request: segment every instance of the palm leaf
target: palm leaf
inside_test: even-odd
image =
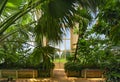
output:
[[[8,0],[0,0],[0,17],[1,15],[1,14],[3,11]]]
[[[70,17],[75,10],[74,6],[75,0],[68,0],[70,1],[64,0],[54,0],[50,2],[48,6],[49,6],[49,12],[51,15],[52,16],[58,18],[62,18],[67,15],[70,15]]]
[[[3,41],[10,36],[16,33],[17,32],[19,31],[15,30],[13,31],[12,31],[6,34],[0,36],[0,43],[2,43],[2,41]]]
[[[26,14],[31,10],[33,9],[42,3],[42,1],[37,0],[39,1],[35,1],[32,3],[28,3],[25,7],[24,9],[24,7],[19,11],[13,15],[11,16],[9,16],[11,17],[7,19],[1,24],[0,25],[0,29],[1,27],[0,31],[0,35],[4,33],[2,32],[5,32],[6,29],[10,27],[8,26],[12,26],[10,25],[14,24],[14,22]],[[28,6],[28,4],[29,4],[29,5]],[[26,8],[26,6],[27,6],[27,7]]]
[[[48,8],[48,13],[54,18],[59,18],[63,21],[61,21],[66,27],[66,23],[68,28],[68,26],[71,27],[72,25],[72,20],[73,12],[74,14],[76,10],[75,9],[75,4],[76,0],[69,0],[69,2],[66,0],[54,0],[50,2],[49,2],[48,6],[49,10]]]
[[[51,1],[47,1],[41,5],[42,14],[41,18],[38,19],[38,23],[35,28],[36,37],[37,36],[39,36],[39,37],[37,37],[37,41],[38,39],[39,38],[39,40],[41,36],[42,39],[42,37],[46,37],[49,42],[56,43],[58,44],[61,40],[62,42],[62,35],[64,34],[63,29],[63,25],[64,27],[65,28],[72,27],[73,22],[72,19],[73,14],[76,10],[75,9],[74,3],[76,2],[74,0],[70,0],[69,2],[66,0],[55,0]]]
[[[39,36],[43,36],[47,38],[47,40],[52,42],[52,41],[56,43],[57,43],[62,40],[61,36],[62,38],[62,33],[63,33],[61,29],[61,25],[59,24],[59,20],[53,18],[49,16],[44,16],[46,15],[42,16],[39,20],[38,24],[35,28],[36,35]]]
[[[39,64],[40,62],[44,62],[49,61],[53,58],[54,54],[58,49],[55,48],[47,45],[48,46],[42,46],[44,47],[39,46],[35,47],[35,48],[32,54],[31,53],[33,60],[31,60]],[[48,60],[45,59],[48,58]]]

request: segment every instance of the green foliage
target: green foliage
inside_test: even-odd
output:
[[[102,34],[109,35],[109,29],[108,31],[109,27],[108,24],[103,21],[99,21],[98,23],[93,26],[93,31],[99,34]]]
[[[115,61],[112,57],[111,61],[109,61],[105,63],[104,62],[104,66],[106,70],[105,75],[107,79],[107,82],[111,81],[112,82],[119,82],[120,78],[120,61],[119,61],[115,59]]]
[[[113,47],[108,47],[110,48],[107,48],[106,53],[106,58],[105,56],[103,61],[101,61],[101,65],[102,69],[105,69],[105,73],[104,74],[107,79],[106,81],[109,82],[119,82],[120,78],[120,57],[119,52],[120,52],[118,48],[117,51],[119,53],[116,53],[116,49],[111,48]]]
[[[66,61],[66,59],[64,58],[55,58],[54,62],[57,63],[61,62],[59,63],[65,63]]]
[[[74,11],[74,0],[72,0],[69,2],[62,0],[64,1],[59,0],[55,1],[43,0],[18,0],[20,1],[12,0],[3,0],[5,1],[0,1],[0,24],[0,44],[1,50],[0,52],[2,56],[1,57],[1,61],[4,62],[3,60],[5,60],[5,62],[10,63],[11,67],[14,62],[16,64],[12,67],[15,67],[17,62],[20,67],[22,63],[22,65],[26,65],[22,67],[32,67],[39,63],[42,61],[45,61],[49,63],[53,57],[52,55],[54,51],[53,48],[48,48],[48,46],[44,47],[43,46],[43,37],[47,38],[47,40],[53,42],[58,43],[61,39],[63,32],[61,28],[62,26],[61,22],[67,25],[67,26],[71,24],[71,22],[66,21],[67,19],[71,21],[73,21],[69,18],[73,15],[70,13]],[[26,44],[30,44],[27,41],[31,40],[29,38],[32,34],[32,37],[35,33],[36,41],[36,48],[34,48],[33,54],[29,54],[29,56],[25,50]],[[58,6],[61,5],[65,5],[65,10]],[[36,18],[40,13],[41,15],[41,17],[37,19]],[[50,12],[53,10],[57,11],[55,12],[57,13]],[[6,42],[10,42],[9,43],[7,46]],[[19,60],[20,58],[26,60]],[[62,4],[58,4],[59,1]],[[62,10],[58,12],[58,9]],[[33,59],[35,62],[36,63],[33,63]],[[36,22],[35,20],[37,20],[37,24]],[[34,60],[34,57],[35,58],[37,59]],[[39,12],[39,14],[36,13]],[[9,62],[7,61],[8,59],[9,61]],[[60,17],[61,19],[58,18]],[[69,24],[66,23],[68,22]],[[1,43],[4,42],[3,44]],[[40,11],[41,9],[41,13]],[[36,28],[35,26],[36,24]],[[5,45],[5,49],[4,47]]]
[[[97,37],[96,39],[91,38],[87,40],[85,39],[80,39],[79,42],[78,47],[79,45],[78,54],[78,58],[80,62],[84,65],[90,65],[88,64],[93,65],[91,64],[95,65],[92,67],[96,67],[96,65],[99,65],[100,58],[102,55],[103,54],[101,49],[103,46],[103,44],[99,42],[101,41],[102,43],[102,40],[99,41]]]
[[[70,56],[66,57],[66,60],[69,62],[73,62],[74,60],[74,54],[70,54]],[[80,62],[79,58],[77,56],[76,61],[76,62]]]
[[[38,77],[50,77],[53,70],[55,66],[54,63],[49,62],[51,63],[41,62],[37,68],[38,70]]]
[[[49,5],[49,10],[51,15],[56,18],[64,18],[65,20],[64,15],[69,21],[69,16],[71,16],[73,15],[71,14],[75,12],[74,3],[77,1],[73,0],[69,0],[69,2],[66,0],[54,0],[50,2]],[[72,13],[71,12],[72,10]],[[60,12],[60,13],[59,14],[59,12]],[[66,20],[66,22],[67,22],[67,21]]]
[[[81,71],[82,68],[80,63],[70,62],[68,62],[64,64],[64,67],[65,71]]]
[[[83,8],[79,8],[81,7],[80,5],[75,13],[75,16],[73,18],[75,26],[76,26],[75,29],[79,29],[78,30],[77,34],[82,35],[80,36],[84,35],[85,31],[86,31],[88,26],[90,23],[92,19],[92,17],[89,11]],[[78,24],[78,26],[75,25]]]
[[[119,15],[120,17],[120,11],[119,7],[120,7],[119,5],[120,1],[118,0],[111,0],[107,2],[105,6],[104,6],[100,9],[97,19],[98,17],[97,24],[95,26],[95,30],[97,33],[102,33],[106,35],[106,37],[109,37],[112,42],[116,44],[118,43],[120,39],[118,38],[120,33],[120,29],[119,28],[120,24],[119,20],[120,21]],[[100,31],[98,32],[98,30],[102,30]]]
[[[34,62],[32,63],[37,65],[41,63],[42,62],[50,63],[51,59],[53,61],[54,54],[56,53],[57,49],[53,47],[49,46],[45,46],[41,47],[40,46],[36,47],[31,55],[31,63]]]
[[[104,6],[104,5],[107,3],[105,2],[109,0],[79,0],[78,1],[82,7],[83,7],[89,10],[89,11],[93,11],[91,12],[96,13],[97,9],[100,7]],[[87,5],[87,6],[86,7],[86,5]]]
[[[0,17],[2,12],[3,12],[4,8],[7,3],[8,0],[4,0],[4,1],[1,0],[0,3]]]
[[[113,45],[113,43],[119,44],[120,37],[119,39],[120,31],[119,27],[120,25],[120,5],[119,7],[120,1],[118,0],[79,0],[79,3],[75,2],[78,0],[69,0],[69,2],[66,0],[12,0],[0,0],[0,57],[1,67],[12,68],[10,67],[25,68],[35,68],[39,67],[39,63],[40,64],[40,69],[50,69],[49,64],[50,64],[53,57],[54,52],[54,48],[51,48],[47,46],[43,47],[43,37],[45,37],[49,42],[58,43],[60,42],[62,38],[63,30],[62,25],[64,24],[65,27],[72,26],[74,22],[80,23],[79,24],[79,29],[78,34],[80,34],[82,38],[81,37],[78,43],[77,59],[76,63],[71,63],[65,64],[65,69],[72,70],[81,70],[81,66],[89,68],[100,64],[104,67],[107,68],[106,77],[111,80],[115,80],[120,78],[119,73],[119,65],[119,56],[115,56],[115,54],[111,54],[104,48],[110,45]],[[108,41],[98,39],[100,38],[92,39],[94,38],[89,38],[89,36],[85,37],[84,34],[91,35],[88,33],[86,33],[87,27],[91,18],[90,14],[90,10],[85,10],[84,7],[96,11],[97,8],[99,13],[96,26],[94,27],[94,31],[96,31],[96,33],[103,34],[107,37]],[[32,54],[28,53],[30,49],[28,48],[25,50],[27,42],[29,39],[30,34],[35,35],[36,39],[36,46]],[[41,14],[41,18],[36,19],[39,14]],[[81,8],[76,9],[79,4]],[[44,65],[40,63],[44,61]],[[80,66],[78,62],[82,65]],[[38,11],[39,13],[38,15],[37,13]],[[75,18],[72,16],[76,16]],[[103,62],[103,64],[100,63]]]
[[[100,58],[104,60],[101,60],[101,67],[103,67],[103,69],[106,69],[105,76],[106,74],[107,82],[119,82],[120,80],[120,61],[119,50],[118,50],[120,46],[119,47],[120,39],[119,37],[120,33],[120,28],[119,30],[120,25],[119,20],[120,22],[120,17],[119,19],[120,13],[120,1],[118,0],[109,0],[104,6],[99,9],[98,19],[94,27],[94,31],[99,34],[104,34],[109,41],[105,43],[107,44],[105,49],[104,50],[104,55]]]
[[[39,65],[38,69],[43,70],[49,70],[54,69],[55,66],[54,63],[50,62],[51,63],[41,62]]]

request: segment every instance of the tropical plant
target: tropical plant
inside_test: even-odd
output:
[[[117,49],[113,48],[113,46],[109,46],[109,47],[105,49],[105,54],[107,55],[102,58],[105,60],[101,61],[101,66],[104,70],[105,68],[105,70],[104,74],[107,80],[105,81],[108,82],[119,82],[120,80],[120,72],[119,74],[120,68],[120,58],[119,53],[116,53],[116,51],[119,52],[119,51],[118,47]]]
[[[106,47],[107,51],[105,49],[106,54],[110,56],[105,56],[107,57],[103,59],[106,60],[102,62],[104,62],[104,65],[103,65],[106,69],[107,70],[106,73],[106,77],[108,82],[119,82],[120,80],[120,76],[119,78],[120,73],[118,73],[120,66],[119,68],[120,64],[119,66],[120,61],[119,63],[120,58],[119,55],[117,55],[119,51],[120,50],[118,50],[120,46],[119,47],[120,41],[119,37],[120,31],[119,27],[120,25],[119,20],[120,12],[119,5],[118,5],[120,2],[119,0],[110,0],[102,7],[101,8],[98,12],[99,12],[97,19],[98,18],[96,23],[94,27],[93,27],[95,32],[98,34],[104,34],[105,36],[109,41],[105,43],[109,46]]]
[[[53,47],[46,45],[48,46],[42,46],[44,47],[38,46],[36,47],[33,52],[31,56],[33,57],[33,59],[34,63],[38,64],[42,62],[45,62],[50,63],[51,61],[52,59],[53,61],[53,57],[55,53],[57,50],[57,49]]]
[[[47,46],[46,45],[47,49],[44,50],[45,47],[43,45],[43,37],[45,37],[48,42],[57,43],[59,43],[62,39],[62,35],[64,32],[63,28],[62,26],[66,27],[64,28],[72,27],[74,22],[73,17],[76,12],[76,6],[80,4],[81,6],[95,11],[97,6],[98,6],[100,1],[100,4],[103,0],[98,1],[94,0],[90,1],[89,0],[85,1],[79,0],[70,0],[69,2],[66,0],[18,0],[1,0],[0,3],[0,42],[0,47],[2,47],[1,52],[2,54],[2,48],[5,52],[5,50],[3,47],[2,42],[6,42],[8,39],[8,41],[17,42],[12,44],[22,43],[19,45],[23,46],[23,42],[25,45],[29,39],[27,38],[23,38],[26,36],[30,36],[31,33],[35,38],[35,48],[33,52],[34,53],[41,52],[42,49],[44,51],[48,49],[49,50]],[[42,55],[47,55],[42,53],[36,54],[36,57],[42,56],[45,58],[47,58]],[[7,48],[11,48],[8,50],[10,50],[14,47],[9,47],[4,43],[5,46],[7,46]],[[23,34],[25,35],[21,37],[20,31]],[[20,38],[15,38],[15,37],[19,37]],[[21,41],[20,37],[21,38],[23,39]],[[94,7],[92,6],[94,3]],[[19,49],[15,49],[18,50],[19,52]],[[61,6],[62,4],[62,8]],[[81,10],[80,12],[82,12]],[[14,3],[15,2],[17,3]],[[40,15],[42,16],[39,16]],[[30,57],[31,59],[31,56]]]
[[[43,11],[42,12],[43,15],[43,12],[46,12],[45,14],[50,14],[52,17],[59,18],[57,19],[62,18],[58,22],[69,23],[70,26],[71,24],[71,22],[70,17],[75,10],[74,7],[75,9],[75,4],[77,4],[77,3],[84,7],[88,8],[92,10],[96,10],[97,6],[105,0],[95,1],[97,0],[88,1],[90,0],[85,1],[77,0],[70,0],[69,2],[65,0],[66,1],[62,0],[24,0],[26,1],[22,0],[18,0],[20,1],[14,0],[3,0],[5,1],[0,1],[0,15],[1,17],[0,22],[1,20],[0,25],[0,37],[7,29],[8,28],[9,28],[16,23],[17,19],[18,21],[19,19],[27,14],[31,13],[32,11],[32,13],[37,12],[38,15],[40,13],[39,10],[47,8],[48,9],[47,12],[46,11],[47,10]],[[29,14],[32,15],[34,16],[34,14]],[[61,7],[59,6],[64,5]],[[94,7],[93,5],[94,3]],[[53,12],[54,10],[54,14]],[[14,3],[15,2],[17,3]]]
[[[64,64],[64,68],[66,73],[68,77],[80,77],[81,76],[81,72],[82,68],[80,63],[78,62],[68,62]]]
[[[120,18],[119,20],[120,12],[119,5],[118,5],[120,2],[119,0],[111,0],[107,2],[105,6],[103,6],[101,10],[99,12],[98,16],[97,23],[94,28],[96,29],[94,30],[98,32],[99,30],[99,33],[104,33],[106,36],[107,37],[114,43],[116,44],[120,42],[119,41],[120,39],[118,38],[120,33],[120,28],[119,30],[120,23],[119,22]],[[97,29],[98,28],[100,29]]]
[[[65,68],[64,66],[65,71],[81,71],[82,67],[81,67],[80,63],[71,62],[67,62],[66,64],[65,62]]]

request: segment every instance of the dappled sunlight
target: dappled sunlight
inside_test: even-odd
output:
[[[43,79],[30,79],[30,82],[51,82],[50,78],[45,78]]]
[[[15,81],[17,82],[104,82],[104,79],[96,78],[77,78],[73,77],[65,78],[64,76],[58,79],[59,78],[39,78],[25,79],[21,79]],[[0,80],[0,82],[1,82],[1,81]]]

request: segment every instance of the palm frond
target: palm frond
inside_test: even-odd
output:
[[[75,10],[74,7],[75,0],[68,0],[70,1],[64,0],[52,0],[54,1],[50,1],[48,5],[49,9],[49,14],[50,12],[51,16],[58,18],[62,18],[67,15],[70,15],[70,17]]]
[[[1,44],[3,40],[4,42],[4,40],[17,32],[19,31],[16,30],[11,32],[10,32],[6,34],[0,36],[0,42]]]
[[[0,17],[6,5],[8,0],[0,0]]]
[[[64,24],[64,26],[68,27],[72,27],[72,19],[73,13],[77,10],[75,8],[75,4],[76,0],[69,0],[69,2],[66,0],[54,0],[50,2],[49,3],[48,5],[49,9],[48,10],[50,11],[48,11],[50,15],[54,18],[58,18],[62,20],[64,21],[60,21]]]
[[[19,11],[14,14],[15,15],[9,16],[11,17],[6,20],[1,24],[0,25],[0,29],[1,27],[0,31],[0,35],[4,33],[2,32],[5,32],[6,29],[10,27],[8,26],[12,26],[10,25],[14,24],[15,20],[16,21],[23,16],[33,9],[41,4],[43,2],[40,0],[41,1],[38,0],[34,2],[28,5],[29,4],[25,5],[28,6],[24,8],[24,7]]]
[[[40,36],[38,35],[46,37],[48,41],[52,41],[56,43],[57,43],[62,40],[62,33],[63,33],[61,29],[61,25],[59,24],[59,20],[53,18],[49,16],[44,16],[46,15],[42,16],[39,20],[38,24],[35,28],[35,31],[38,36]]]
[[[41,47],[43,46],[39,46],[35,47],[35,48],[32,54],[31,54],[33,58],[33,61],[36,61],[36,63],[40,64],[38,63],[43,62],[50,61],[53,57],[55,53],[58,49],[55,48],[48,45],[46,46]],[[47,58],[49,59],[46,59]]]
[[[72,27],[73,23],[72,17],[73,19],[73,14],[76,10],[75,9],[75,3],[74,5],[75,1],[74,0],[70,0],[69,2],[66,0],[53,0],[51,1],[47,1],[41,5],[41,13],[42,11],[41,15],[42,14],[41,18],[38,19],[38,23],[35,28],[36,35],[39,36],[46,37],[49,42],[57,43],[57,44],[62,41],[62,36],[64,33],[63,28],[66,28],[64,29]],[[39,38],[40,40],[40,37]]]

